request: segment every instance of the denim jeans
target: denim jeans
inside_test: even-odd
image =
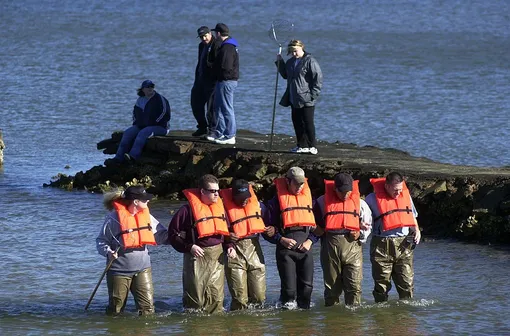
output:
[[[210,123],[210,128],[209,135],[218,138],[222,138],[229,139],[235,137],[236,133],[236,124],[234,110],[234,92],[237,86],[237,81],[233,81],[220,81],[216,83],[214,98],[213,118]]]
[[[132,126],[125,130],[122,137],[121,142],[116,153],[115,158],[120,161],[124,161],[124,154],[127,153],[134,159],[138,159],[141,155],[144,146],[148,138],[155,136],[163,136],[167,134],[167,129],[161,126],[149,126],[141,129],[137,126]]]

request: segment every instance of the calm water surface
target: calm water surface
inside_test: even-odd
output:
[[[105,261],[95,252],[95,238],[105,217],[100,195],[41,188],[59,171],[71,174],[102,163],[106,157],[94,148],[97,142],[128,126],[137,88],[146,77],[152,79],[173,106],[172,129],[194,129],[188,101],[196,58],[196,27],[226,21],[241,46],[241,76],[235,102],[238,126],[266,133],[270,131],[275,71],[273,61],[278,47],[266,35],[272,20],[288,16],[296,25],[295,34],[318,59],[324,72],[324,89],[315,115],[319,139],[396,148],[443,162],[484,166],[510,166],[509,128],[510,38],[510,3],[504,0],[331,2],[322,0],[297,4],[291,1],[236,1],[225,6],[213,1],[153,1],[147,4],[124,1],[3,1],[0,16],[0,72],[4,90],[0,123],[7,146],[4,167],[0,169],[0,196],[3,210],[0,215],[0,266],[3,271],[0,292],[0,334],[5,335],[207,334],[406,335],[478,334],[503,335],[510,333],[508,287],[510,251],[489,246],[468,245],[447,241],[429,241],[416,248],[416,300],[399,303],[393,290],[389,304],[374,305],[367,247],[365,251],[363,305],[353,311],[342,307],[323,309],[321,272],[317,253],[313,310],[285,312],[276,308],[280,283],[274,261],[274,246],[264,243],[268,272],[268,305],[263,310],[206,317],[181,313],[181,255],[166,245],[151,249],[158,314],[152,319],[137,319],[131,300],[126,316],[109,319],[102,314],[107,300],[106,285],[102,284],[88,313],[82,310],[103,269]],[[159,220],[167,224],[178,204],[155,200],[150,207]],[[280,133],[293,134],[288,109],[277,107],[276,129]],[[281,80],[279,93],[285,88]]]

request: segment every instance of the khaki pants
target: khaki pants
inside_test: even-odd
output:
[[[153,298],[154,292],[153,288],[151,268],[147,268],[131,276],[117,275],[112,275],[108,273],[107,278],[107,282],[109,297],[109,304],[106,311],[108,315],[117,315],[124,311],[124,310],[129,292],[131,292],[134,298],[136,306],[139,312],[139,315],[150,315],[154,313],[154,307]]]
[[[184,253],[183,270],[183,306],[187,309],[194,309],[203,310],[209,314],[223,312],[224,288],[224,256],[222,244],[203,248],[205,256],[194,258],[191,253]]]
[[[245,239],[237,241],[235,245],[237,254],[237,258],[227,258],[226,269],[226,275],[229,289],[232,299],[230,310],[235,310],[246,309],[249,304],[263,304],[265,300],[266,285],[265,268],[264,260],[258,237],[250,239]]]
[[[373,236],[371,241],[370,250],[370,255],[372,266],[372,276],[374,280],[374,288],[373,295],[376,302],[380,302],[387,301],[389,292],[391,288],[391,280],[392,278],[396,288],[400,299],[408,299],[413,297],[414,286],[413,283],[414,278],[413,259],[413,250],[405,243],[406,237],[388,238]]]
[[[346,305],[359,305],[361,300],[362,263],[363,259],[361,243],[343,235],[338,234],[334,235],[326,232],[321,239],[321,253],[320,255],[324,281],[324,298],[326,306],[331,306],[339,303],[339,297],[344,291],[344,300]]]

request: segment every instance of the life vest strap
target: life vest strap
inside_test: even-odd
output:
[[[119,233],[119,236],[123,234],[130,233],[138,231],[147,229],[148,230],[152,230],[152,226],[149,224],[146,226],[145,226],[137,228],[130,229],[124,230]]]
[[[394,209],[384,213],[376,217],[374,220],[378,220],[385,216],[392,214],[396,212],[405,212],[409,214],[412,213],[412,210],[407,206],[406,205],[406,209]]]
[[[313,211],[311,207],[308,205],[305,207],[299,207],[301,206],[293,207],[289,207],[282,210],[281,211],[282,213],[287,211],[300,210],[309,210],[307,211],[311,212]]]
[[[360,217],[360,214],[355,210],[353,211],[333,211],[327,212],[324,216],[325,219],[328,215],[343,214],[351,214],[355,217]]]
[[[206,221],[210,219],[220,219],[226,221],[226,217],[223,215],[221,216],[211,216],[202,218],[195,221],[193,225],[195,226],[201,222]]]
[[[256,218],[258,219],[263,217],[261,216],[257,211],[255,215],[250,215],[236,220],[232,222],[231,221],[231,226],[232,226],[243,221],[247,220],[251,218]]]

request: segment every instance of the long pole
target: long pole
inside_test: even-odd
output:
[[[269,151],[272,151],[273,140],[274,132],[274,128],[276,109],[276,105],[277,95],[278,85],[279,73],[280,59],[278,58],[277,62],[276,79],[273,108],[272,121],[271,131],[270,142]],[[282,49],[281,45],[280,45],[278,54],[281,55],[281,51]]]
[[[104,277],[110,268],[112,264],[115,259],[113,258],[111,258],[111,259],[108,263],[103,272],[92,293],[85,307],[85,310],[87,310],[95,295]],[[115,253],[119,252],[120,246],[115,250]]]

